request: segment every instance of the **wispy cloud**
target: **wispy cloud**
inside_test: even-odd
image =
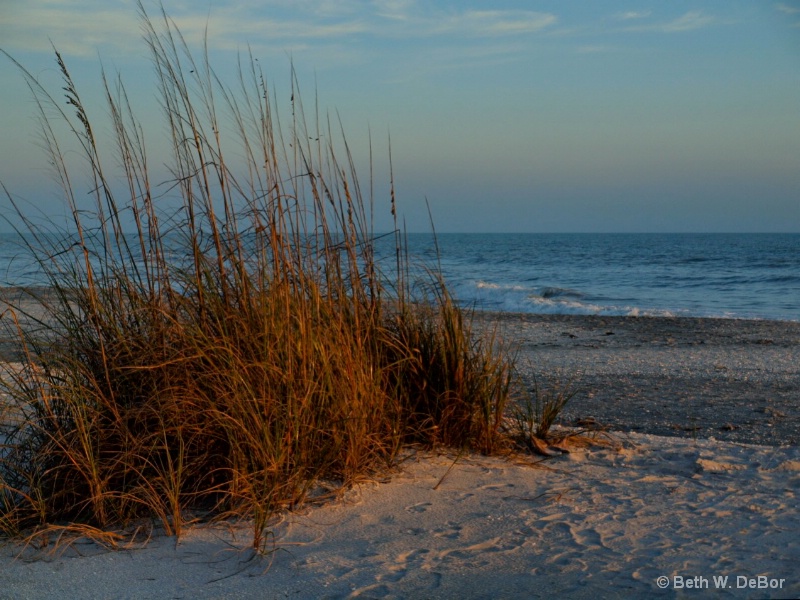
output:
[[[526,10],[469,10],[436,6],[432,2],[413,0],[215,0],[211,7],[186,0],[163,0],[166,9],[190,45],[201,44],[206,38],[212,50],[236,51],[249,45],[260,56],[290,52],[318,66],[364,61],[364,42],[369,43],[371,52],[377,48],[375,39],[432,39],[442,51],[451,46],[463,49],[465,40],[480,40],[480,51],[490,54],[484,60],[500,61],[520,55],[516,42],[528,36],[552,31],[558,20],[557,15]],[[141,30],[135,0],[27,0],[16,4],[0,24],[0,46],[9,51],[51,52],[50,39],[67,56],[93,57],[99,54],[110,59],[142,54]],[[160,18],[157,0],[143,0],[152,17]]]
[[[496,10],[488,11],[479,11],[473,10],[450,16],[441,20],[434,18],[428,20],[429,32],[444,33],[456,33],[464,35],[483,36],[502,36],[535,33],[543,30],[555,24],[558,20],[555,15],[530,11],[500,11]]]
[[[380,17],[390,19],[402,21],[407,21],[411,19],[416,4],[415,0],[373,0],[372,5],[374,6],[375,14]]]
[[[444,33],[456,33],[466,35],[497,36],[536,33],[555,24],[559,19],[553,14],[527,10],[508,10],[504,9],[482,10],[447,11],[435,8],[431,2],[421,3],[416,0],[371,0],[375,16],[412,25],[417,35],[436,35]],[[410,29],[394,30],[394,33],[411,33]]]
[[[482,10],[442,11],[412,0],[231,0],[215,3],[210,10],[201,5],[177,0],[167,10],[189,41],[201,38],[207,32],[212,46],[228,47],[233,44],[258,43],[262,40],[304,42],[339,40],[361,34],[398,37],[403,36],[423,37],[447,34],[477,37],[503,37],[540,32],[558,22],[556,15],[524,10]],[[134,1],[128,0],[113,3],[103,0],[28,0],[16,5],[0,28],[4,47],[37,51],[49,48],[49,37],[71,54],[88,55],[97,52],[99,45],[125,52],[138,45],[140,33]]]
[[[135,16],[135,7],[133,3],[121,10],[119,5],[113,5],[97,0],[84,0],[73,4],[60,0],[33,0],[13,6],[0,24],[0,37],[3,47],[10,50],[51,52],[51,40],[63,53],[82,56],[93,55],[110,45],[122,52],[130,51],[141,35]]]
[[[776,10],[790,18],[786,19],[791,23],[791,27],[796,28],[800,28],[800,11],[800,2],[793,5],[791,5],[784,3],[778,3],[774,5]]]
[[[647,18],[651,15],[651,11],[629,11],[620,13],[615,17],[619,20],[627,21],[628,20],[635,20]]]
[[[374,9],[368,21],[376,34],[398,37],[428,37],[444,35],[455,35],[475,37],[503,37],[537,33],[549,28],[558,22],[558,18],[552,14],[526,10],[465,10],[461,11],[437,9],[430,3],[421,3],[414,0],[374,0],[370,3]]]
[[[233,2],[217,4],[210,10],[193,8],[198,6],[176,2],[174,11],[167,10],[189,43],[202,41],[206,34],[212,47],[223,49],[240,47],[250,42],[256,45],[265,40],[269,43],[282,42],[291,45],[316,40],[340,39],[367,31],[369,27],[354,10],[354,3],[343,0],[304,0],[294,3],[273,0],[265,3]],[[93,55],[99,51],[123,54],[140,47],[141,34],[135,3],[129,0],[112,4],[103,0],[29,0],[14,9],[0,31],[4,48],[29,51],[50,51],[50,38],[65,53],[81,56]],[[156,5],[151,4],[152,16],[157,16]],[[266,4],[276,10],[262,10]],[[278,16],[265,16],[273,13]]]
[[[636,32],[645,32],[678,33],[701,29],[717,23],[717,19],[700,11],[689,11],[683,15],[670,21],[658,23],[644,23],[637,25],[626,27],[623,31]]]
[[[678,18],[662,26],[663,32],[680,32],[693,30],[703,28],[716,22],[714,17],[704,14],[700,11],[691,11]]]
[[[796,6],[792,6],[784,3],[775,4],[775,9],[783,13],[791,15],[795,15],[800,14],[800,5]]]

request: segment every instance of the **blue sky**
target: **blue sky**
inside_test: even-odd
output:
[[[394,170],[401,209],[411,230],[427,229],[426,196],[438,231],[800,231],[800,0],[545,1],[365,0],[164,0],[164,5],[190,42],[200,44],[207,26],[212,65],[223,74],[234,69],[237,53],[250,47],[270,78],[279,86],[287,83],[291,55],[309,102],[317,88],[322,106],[339,114],[358,157],[365,157],[368,130],[372,131],[379,177],[385,177],[387,132],[391,133]],[[152,74],[134,0],[0,0],[0,46],[58,90],[50,41],[60,49],[95,114],[105,117],[99,85],[100,64],[122,75],[155,157],[162,142]],[[23,81],[4,57],[0,62],[0,179],[12,192],[49,211],[59,202],[46,175],[45,155],[37,148],[34,109]],[[379,196],[377,227],[390,221]],[[156,14],[156,4],[145,0],[144,6]]]

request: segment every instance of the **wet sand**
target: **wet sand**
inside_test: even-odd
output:
[[[564,410],[564,424],[573,424],[580,419],[590,418],[615,431],[631,431],[668,436],[714,439],[776,446],[800,444],[800,322],[691,318],[612,317],[547,315],[487,314],[478,316],[478,325],[498,323],[502,337],[519,347],[519,370],[530,385],[534,373],[541,383],[573,383],[580,391]]]

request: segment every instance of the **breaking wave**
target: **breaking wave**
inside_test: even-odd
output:
[[[502,284],[481,280],[473,283],[465,283],[455,286],[456,296],[461,303],[472,306],[479,310],[544,314],[606,315],[611,316],[676,316],[684,311],[674,311],[636,306],[604,303],[601,299],[594,299],[589,295],[579,290],[554,286],[532,287],[515,284]]]

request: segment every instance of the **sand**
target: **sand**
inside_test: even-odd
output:
[[[797,597],[800,593],[800,537],[800,452],[797,447],[773,448],[635,434],[627,437],[623,449],[593,448],[547,461],[548,470],[487,458],[462,458],[436,488],[454,460],[452,456],[420,455],[405,463],[403,471],[386,483],[366,484],[350,492],[342,501],[288,515],[274,529],[276,550],[266,558],[255,557],[246,547],[248,531],[218,527],[196,528],[177,544],[173,538],[156,538],[143,549],[105,553],[89,545],[55,559],[13,560],[6,553],[0,573],[0,596],[7,598],[349,598],[468,598],[601,597],[674,594],[678,577],[715,588],[715,578],[727,578],[725,593],[733,597]],[[657,578],[668,577],[668,589],[660,591]],[[746,587],[753,578],[757,587],[761,576],[764,589]]]
[[[679,596],[700,597],[712,590],[733,598],[800,598],[800,448],[797,439],[799,325],[733,321],[507,317],[506,334],[521,341],[524,358],[551,373],[578,369],[588,390],[571,405],[567,420],[591,415],[610,424],[612,444],[592,446],[541,462],[467,456],[454,463],[455,455],[410,452],[399,471],[384,481],[361,484],[341,500],[288,513],[272,526],[274,551],[261,558],[249,550],[247,525],[197,526],[180,540],[157,535],[145,547],[112,552],[82,542],[54,556],[28,552],[19,557],[19,545],[0,548],[0,598],[487,598]],[[720,437],[733,434],[759,438],[756,446]],[[756,410],[776,405],[785,417]],[[693,414],[704,428],[684,426]],[[667,436],[642,432],[663,427]],[[709,415],[714,425],[699,421]]]
[[[520,347],[519,361],[523,374],[537,373],[546,383],[573,382],[581,391],[569,404],[563,416],[570,422],[591,416],[615,430],[644,432],[668,436],[699,437],[767,445],[800,445],[800,322],[685,318],[649,318],[509,314],[491,317],[490,324],[500,323],[500,331]]]

